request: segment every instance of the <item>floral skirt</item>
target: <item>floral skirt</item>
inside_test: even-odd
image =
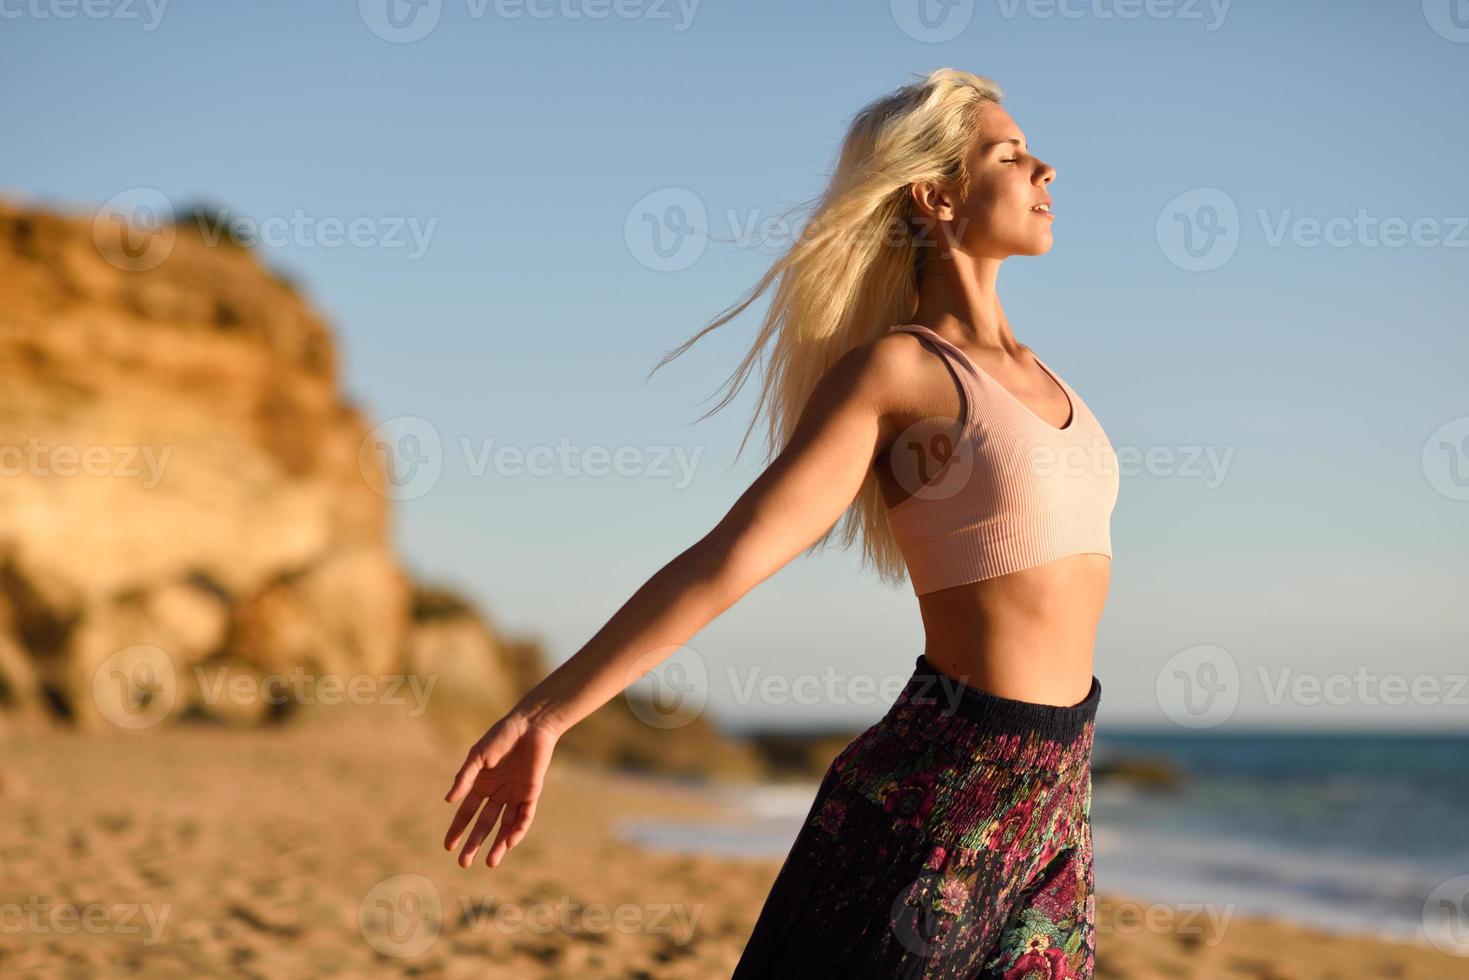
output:
[[[1090,819],[1091,749],[1101,683],[1093,676],[1090,694],[1075,706],[1055,706],[1003,698],[950,679],[920,654],[913,675],[887,714],[844,748],[828,769],[731,980],[773,977],[998,978],[1005,980],[1091,980],[1094,966],[1095,909]]]

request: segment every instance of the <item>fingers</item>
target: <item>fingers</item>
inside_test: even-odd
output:
[[[474,794],[469,796],[461,803],[452,820],[444,841],[445,850],[452,851],[457,845],[464,831],[479,809],[485,797],[478,794]]]
[[[483,767],[482,759],[474,749],[470,754],[460,768],[457,773],[449,791],[445,797],[445,802],[453,802],[463,797],[472,786],[476,777]]]
[[[492,868],[497,867],[509,850],[520,843],[528,831],[536,810],[536,800],[534,797],[524,802],[507,806],[497,837],[487,857],[487,865]]]
[[[459,865],[463,868],[469,868],[481,844],[493,828],[505,805],[490,800],[486,805],[474,825],[458,860]]]
[[[486,864],[493,869],[524,838],[534,817],[552,746],[535,731],[526,739],[525,733],[506,730],[497,724],[470,750],[454,778],[445,800],[460,803],[443,840],[445,849],[451,852],[464,843],[457,862],[465,869],[471,866],[481,846],[499,823],[499,831],[486,857]]]

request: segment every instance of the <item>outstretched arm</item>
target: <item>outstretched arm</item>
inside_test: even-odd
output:
[[[504,822],[486,860],[492,868],[523,837],[533,816],[551,751],[560,735],[649,672],[717,616],[826,533],[852,503],[888,434],[887,407],[893,403],[896,374],[882,362],[892,356],[892,347],[878,343],[856,348],[836,363],[815,387],[784,449],[708,534],[669,562],[642,585],[574,656],[559,666],[522,698],[520,703],[470,750],[445,800],[463,800],[444,843],[452,851],[484,799],[489,802],[467,839],[458,863],[467,868],[505,806]]]

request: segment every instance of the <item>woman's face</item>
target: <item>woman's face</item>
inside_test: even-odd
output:
[[[928,189],[914,192],[921,213],[927,212],[947,226],[949,246],[974,258],[1002,259],[1011,255],[1037,255],[1046,253],[1053,243],[1052,216],[1037,209],[1051,200],[1047,185],[1054,179],[1055,169],[1032,154],[1024,135],[1009,114],[1001,107],[991,104],[980,110],[976,135],[967,158],[970,180],[967,188]],[[931,243],[937,231],[925,233]]]

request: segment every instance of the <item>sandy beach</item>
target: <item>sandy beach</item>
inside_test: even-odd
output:
[[[0,766],[0,973],[8,977],[632,977],[709,978],[729,975],[779,863],[649,852],[619,839],[612,830],[619,819],[713,819],[720,812],[696,793],[558,758],[532,833],[499,869],[460,870],[440,845],[451,807],[441,801],[459,750],[427,725],[357,712],[248,731],[208,725],[167,726],[123,735],[55,732],[7,737]],[[1217,911],[1213,916],[1139,902],[1103,890],[1099,896],[1099,977],[1252,979],[1446,978],[1465,974],[1466,962],[1433,949],[1337,935]]]

